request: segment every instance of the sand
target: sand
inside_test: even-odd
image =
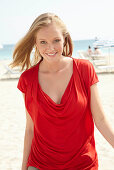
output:
[[[0,169],[3,170],[17,170],[21,169],[22,155],[23,150],[24,134],[26,120],[25,115],[24,101],[21,93],[17,88],[18,79],[8,79],[0,81]],[[106,116],[110,123],[113,128],[114,126],[114,74],[98,74],[99,81],[98,85],[99,91]],[[96,147],[98,155],[99,161],[99,170],[113,170],[114,168],[114,150],[109,144],[103,137],[95,127],[95,133]]]

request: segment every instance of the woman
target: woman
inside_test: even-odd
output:
[[[97,47],[95,47],[94,50],[94,54],[97,55],[101,55],[101,50]]]
[[[91,55],[93,53],[91,47],[92,46],[88,46],[88,50],[87,51],[88,55]]]
[[[94,170],[98,169],[98,162],[94,137],[94,121],[97,128],[110,144],[114,147],[114,136],[111,128],[105,118],[103,109],[101,105],[97,87],[98,78],[95,72],[93,65],[87,60],[76,59],[72,58],[72,53],[73,49],[71,37],[64,24],[57,16],[51,13],[46,13],[41,15],[34,21],[25,37],[18,43],[14,51],[12,67],[21,65],[22,71],[26,65],[26,70],[21,75],[17,87],[22,92],[25,101],[26,115],[26,125],[24,142],[24,146],[22,166],[22,170],[33,170],[37,169],[44,170],[66,170],[64,169],[73,170],[82,170],[86,169],[90,170]],[[34,46],[36,50],[34,64],[32,65],[30,61],[30,55]]]

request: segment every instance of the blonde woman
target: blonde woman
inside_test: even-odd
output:
[[[97,128],[110,144],[114,147],[114,134],[105,117],[103,109],[101,104],[97,87],[98,78],[93,66],[89,61],[81,59],[76,59],[72,57],[73,47],[71,37],[66,27],[61,19],[53,13],[45,13],[41,15],[34,21],[26,35],[20,40],[14,50],[12,67],[21,66],[21,71],[23,71],[19,79],[17,87],[22,93],[25,101],[26,115],[26,124],[23,155],[22,170],[61,170],[86,170],[98,170],[98,160],[95,146],[94,131],[94,122]],[[35,53],[34,64],[31,63],[30,56],[33,48],[35,48]]]

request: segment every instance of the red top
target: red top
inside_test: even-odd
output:
[[[94,69],[93,65],[87,60],[81,59],[73,59],[73,73],[70,80],[68,85],[62,97],[60,104],[56,104],[42,89],[38,81],[38,75],[39,63],[35,66],[23,72],[20,77],[17,87],[21,92],[25,93],[25,104],[26,108],[32,119],[34,123],[34,136],[32,142],[31,149],[28,160],[27,167],[32,166],[40,169],[41,170],[98,170],[98,164],[97,155],[95,147],[94,134],[94,125],[90,108],[90,86],[99,81]]]

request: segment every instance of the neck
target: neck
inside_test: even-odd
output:
[[[65,57],[62,57],[62,58],[56,61],[49,62],[44,59],[43,60],[40,64],[39,71],[45,73],[55,73],[59,72],[63,70],[65,66]]]

